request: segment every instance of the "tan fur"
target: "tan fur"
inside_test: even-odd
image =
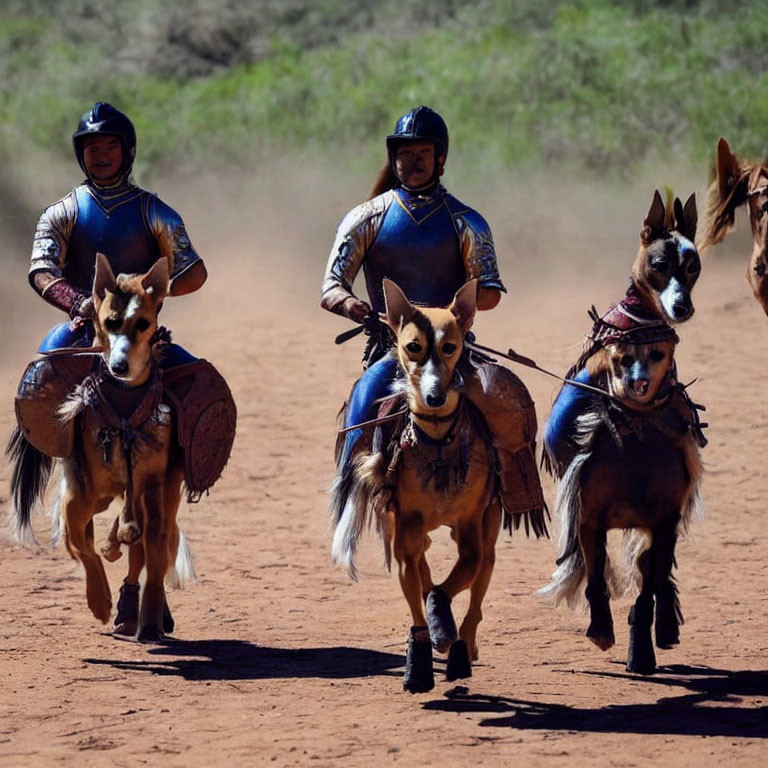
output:
[[[133,509],[126,508],[119,524],[115,521],[107,550],[111,552],[116,539],[134,538],[133,527],[140,537],[131,545],[128,580],[135,584],[143,567],[147,570],[146,583],[142,592],[138,628],[133,628],[141,639],[156,639],[162,636],[164,597],[163,578],[172,566],[179,540],[176,516],[181,497],[183,468],[169,420],[151,420],[142,428],[150,439],[136,441],[132,454]],[[110,616],[111,594],[102,563],[94,549],[92,517],[107,508],[112,499],[125,496],[128,480],[126,462],[118,439],[112,440],[111,451],[106,464],[98,435],[104,424],[91,409],[79,407],[75,399],[65,406],[65,417],[77,419],[81,448],[74,457],[63,461],[64,475],[61,509],[67,547],[72,556],[82,562],[86,573],[86,592],[88,604],[95,617],[106,623]],[[151,372],[150,342],[157,325],[157,314],[168,289],[168,266],[162,258],[146,275],[114,277],[105,258],[99,255],[94,286],[95,322],[98,337],[105,346],[105,359],[109,360],[110,333],[124,333],[132,339],[127,386],[138,386],[147,380]],[[135,310],[129,317],[125,312],[129,305]]]
[[[425,554],[429,544],[429,532],[443,525],[449,526],[458,548],[458,560],[446,579],[437,587],[450,598],[467,588],[471,588],[470,607],[458,633],[467,644],[472,659],[477,658],[476,628],[481,618],[481,604],[493,570],[495,541],[501,525],[501,511],[497,503],[491,503],[492,479],[492,461],[484,441],[475,433],[469,446],[470,464],[464,487],[450,493],[439,493],[430,485],[424,485],[418,452],[404,446],[392,502],[386,512],[392,516],[381,521],[380,530],[391,536],[393,554],[398,563],[400,583],[411,610],[413,625],[425,626],[424,596],[434,587]],[[429,421],[429,416],[441,417],[456,411],[460,395],[450,384],[463,347],[463,337],[474,319],[476,286],[474,281],[461,288],[449,309],[415,309],[395,284],[385,281],[387,322],[396,334],[398,359],[406,375],[406,393],[414,422],[435,441],[445,437],[452,423]],[[430,364],[439,390],[445,397],[444,403],[435,408],[426,401],[422,386],[426,367]],[[429,361],[428,335],[415,317],[417,313],[427,320],[434,339],[434,357]]]

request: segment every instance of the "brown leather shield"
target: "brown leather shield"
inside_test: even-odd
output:
[[[15,402],[17,421],[22,434],[35,448],[52,457],[63,458],[71,455],[74,443],[74,419],[63,424],[58,415],[59,409],[70,393],[90,372],[93,358],[89,356],[79,356],[74,354],[42,358],[31,362],[27,367],[18,386]]]
[[[191,363],[164,370],[163,379],[164,392],[176,411],[178,440],[184,451],[185,463],[185,482],[190,500],[196,500],[215,483],[220,476],[230,456],[236,429],[236,407],[230,390],[226,382],[213,365],[205,360],[198,360]]]

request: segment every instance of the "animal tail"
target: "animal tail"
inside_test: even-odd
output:
[[[12,505],[11,517],[16,539],[23,544],[37,544],[31,525],[31,513],[33,508],[42,501],[54,464],[54,459],[35,448],[24,436],[17,426],[12,432],[6,448],[6,455],[12,464],[12,472],[10,485]]]
[[[180,589],[184,587],[186,581],[196,579],[196,573],[193,556],[186,537],[183,532],[179,529],[179,538],[176,555],[174,563],[165,576],[165,585],[171,589]]]
[[[330,489],[331,498],[330,507],[331,525],[335,526],[331,554],[332,561],[346,567],[353,580],[357,580],[357,571],[354,560],[359,539],[371,519],[371,492],[378,484],[377,480],[383,476],[385,460],[383,453],[377,451],[368,455],[362,454],[344,463]]]
[[[553,597],[557,605],[564,599],[569,605],[574,605],[579,600],[579,589],[586,577],[586,569],[579,542],[578,529],[580,506],[580,474],[589,454],[579,454],[567,468],[559,484],[555,504],[555,515],[558,520],[558,547],[559,555],[556,561],[557,567],[552,575],[550,583],[538,590],[538,594]]]
[[[599,429],[601,422],[599,414],[589,410],[577,417],[574,429],[573,439],[579,449],[564,471],[558,483],[555,504],[555,516],[558,521],[558,545],[559,555],[556,561],[557,567],[552,575],[550,583],[538,590],[538,594],[553,597],[557,605],[564,600],[572,607],[581,601],[584,592],[580,589],[586,578],[586,569],[579,541],[579,521],[581,509],[581,476],[585,465],[592,455],[592,446]],[[610,573],[610,564],[606,559],[606,571]]]

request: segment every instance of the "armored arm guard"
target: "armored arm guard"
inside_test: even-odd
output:
[[[148,224],[150,232],[155,236],[159,245],[161,255],[167,257],[171,266],[171,282],[195,264],[202,261],[192,245],[181,216],[173,209],[157,197],[151,196],[148,208]]]
[[[461,252],[467,275],[467,280],[478,278],[478,287],[482,288],[495,289],[507,292],[500,278],[493,239],[489,225],[480,214],[473,210],[467,209],[455,215],[455,221],[459,235]]]
[[[379,232],[384,214],[392,201],[392,192],[386,192],[351,210],[341,222],[328,260],[321,293],[321,307],[335,313],[344,315],[343,305],[348,298],[353,297],[352,286],[355,278],[361,267],[367,253]]]
[[[89,295],[76,288],[63,276],[62,271],[67,253],[69,240],[77,218],[77,209],[73,195],[69,194],[45,210],[39,219],[35,233],[28,276],[31,285],[47,302],[72,316],[77,313],[80,306]]]

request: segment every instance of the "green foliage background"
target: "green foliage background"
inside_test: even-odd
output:
[[[289,153],[308,160],[319,151],[354,166],[361,147],[379,146],[399,114],[421,102],[444,113],[464,167],[480,175],[492,167],[528,171],[542,166],[622,176],[648,162],[686,162],[708,167],[716,139],[724,134],[744,156],[763,156],[768,142],[768,4],[763,0],[622,0],[542,0],[410,3],[405,0],[250,0],[177,0],[170,9],[144,0],[100,4],[86,0],[5,0],[0,7],[0,141],[7,157],[38,151],[71,158],[69,138],[78,117],[96,100],[107,100],[129,113],[138,127],[142,179],[173,167],[209,170],[239,167]]]

